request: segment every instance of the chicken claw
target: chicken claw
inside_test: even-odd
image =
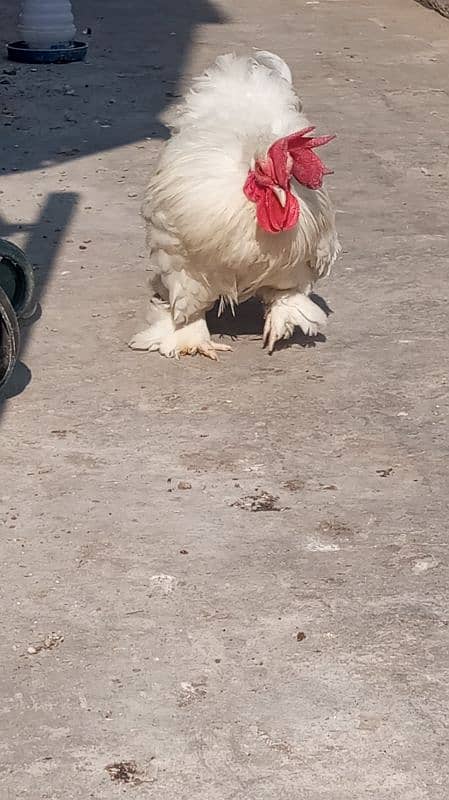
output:
[[[210,359],[218,362],[219,360],[217,355],[217,351],[233,351],[232,347],[221,343],[217,343],[210,340],[196,345],[186,346],[177,353],[177,357],[187,355],[192,356],[197,354],[202,355]]]
[[[267,349],[267,352],[271,355],[278,340],[290,338],[294,329],[294,325],[288,326],[285,324],[279,324],[279,320],[275,319],[272,314],[268,312],[265,322],[263,334],[263,347]]]
[[[293,291],[288,292],[279,292],[278,296],[272,301],[266,316],[263,337],[263,346],[267,348],[269,355],[273,352],[276,342],[282,339],[289,339],[293,334],[295,327],[301,328],[305,335],[312,337],[316,336],[319,328],[325,326],[327,319],[326,313],[304,293]]]
[[[211,341],[210,335],[205,318],[201,317],[194,321],[176,329],[169,311],[165,310],[165,314],[161,315],[150,327],[134,336],[129,343],[130,348],[137,350],[159,351],[162,356],[178,359],[186,355],[192,356],[197,354],[201,355],[218,362],[217,352],[232,351],[232,347],[223,343]]]

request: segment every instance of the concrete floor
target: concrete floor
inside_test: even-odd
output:
[[[79,28],[93,28],[88,63],[47,68],[1,63],[1,234],[25,246],[37,269],[42,317],[24,331],[24,351],[2,407],[1,538],[1,721],[0,796],[8,800],[112,800],[118,797],[205,800],[448,800],[448,648],[447,395],[449,22],[409,0],[289,0],[221,3],[136,0],[130,4],[82,0],[74,4]],[[326,335],[309,348],[300,339],[270,358],[261,350],[260,321],[251,308],[242,310],[232,330],[238,334],[234,352],[217,364],[197,359],[174,362],[129,351],[123,343],[141,324],[145,275],[143,229],[138,213],[143,190],[166,132],[163,116],[190,78],[221,52],[255,45],[278,51],[291,63],[309,115],[321,131],[339,133],[325,156],[336,172],[328,181],[337,201],[344,253],[331,279],[319,288],[333,312]],[[16,1],[7,0],[1,37],[15,39]],[[263,491],[274,497],[263,511]]]

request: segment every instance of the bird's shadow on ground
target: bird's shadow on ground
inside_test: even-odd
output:
[[[210,333],[221,336],[230,336],[231,338],[246,337],[261,339],[264,323],[264,311],[263,304],[256,298],[252,298],[235,308],[235,314],[228,306],[220,316],[218,302],[206,317]],[[298,345],[304,348],[313,347],[326,341],[324,334],[319,333],[314,337],[307,336],[297,327],[291,338],[277,343],[276,349],[282,349],[294,345]],[[320,295],[312,294],[311,298],[328,316],[333,312],[324,299]]]

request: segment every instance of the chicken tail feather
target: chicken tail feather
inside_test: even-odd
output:
[[[261,65],[275,72],[290,84],[292,84],[292,75],[289,66],[277,55],[269,51],[256,51],[255,56],[255,60]]]

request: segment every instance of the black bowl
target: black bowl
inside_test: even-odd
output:
[[[7,50],[8,58],[13,61],[27,63],[67,63],[81,61],[85,58],[88,47],[86,43],[75,41],[66,46],[59,46],[51,48],[40,49],[31,47],[22,41],[7,44]]]

